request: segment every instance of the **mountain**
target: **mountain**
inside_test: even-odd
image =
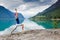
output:
[[[14,13],[10,11],[6,8],[2,6],[0,6],[0,30],[4,30],[4,29],[9,27],[10,26],[14,24],[16,24],[16,22],[15,18]],[[24,21],[24,18],[22,14],[21,13],[19,14],[20,24]]]
[[[59,0],[54,4],[50,7],[51,8],[46,9],[42,15],[46,15],[47,17],[54,18],[60,18],[60,14],[59,16],[60,12],[60,0]]]
[[[37,23],[38,25],[42,25],[44,28],[49,29],[56,28],[60,28],[60,20],[59,21],[55,20],[54,21],[50,20],[53,18],[54,19],[58,19],[59,18],[60,19],[60,0],[57,1],[57,2],[47,9],[40,13],[39,13],[33,17],[29,19]]]
[[[33,19],[38,16],[42,16],[40,15],[45,16],[47,17],[45,18],[60,18],[60,0],[57,1],[57,2],[47,9],[40,13],[39,13],[35,16],[30,19]]]

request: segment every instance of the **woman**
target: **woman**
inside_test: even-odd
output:
[[[17,24],[19,24],[19,21],[17,9],[14,10],[16,11],[15,16]],[[22,24],[19,26],[22,26],[22,31],[24,31],[24,25]],[[11,35],[13,31],[16,30],[16,29],[19,25],[18,25],[12,30]]]
[[[15,16],[17,24],[19,24],[19,21],[17,9],[14,10],[16,11]],[[22,25],[22,31],[24,31],[24,25],[22,23],[21,27]]]
[[[17,9],[14,10],[16,11],[15,16],[17,24],[19,24],[19,20],[18,16]]]

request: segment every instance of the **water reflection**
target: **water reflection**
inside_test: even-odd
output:
[[[45,29],[43,26],[39,25],[34,22],[29,20],[30,19],[25,19],[23,23],[21,24],[24,24],[24,30],[28,30],[39,29]],[[3,31],[0,31],[0,35],[6,35],[11,33],[11,31],[18,25],[13,25]],[[21,32],[22,31],[21,26],[20,26],[12,33]],[[19,23],[19,25],[20,25],[20,24]]]

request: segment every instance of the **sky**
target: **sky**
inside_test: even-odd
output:
[[[36,13],[42,12],[46,9],[50,7],[52,5],[58,1],[59,0],[0,0],[0,5],[1,5],[5,7],[11,11],[14,12],[16,11],[13,9],[17,8],[19,13],[21,13],[25,18],[29,18],[34,16],[38,14]]]

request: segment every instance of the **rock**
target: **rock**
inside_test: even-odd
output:
[[[11,35],[4,36],[0,36],[0,40],[60,40],[60,29],[43,29],[39,30],[31,30],[18,33],[11,34]]]

